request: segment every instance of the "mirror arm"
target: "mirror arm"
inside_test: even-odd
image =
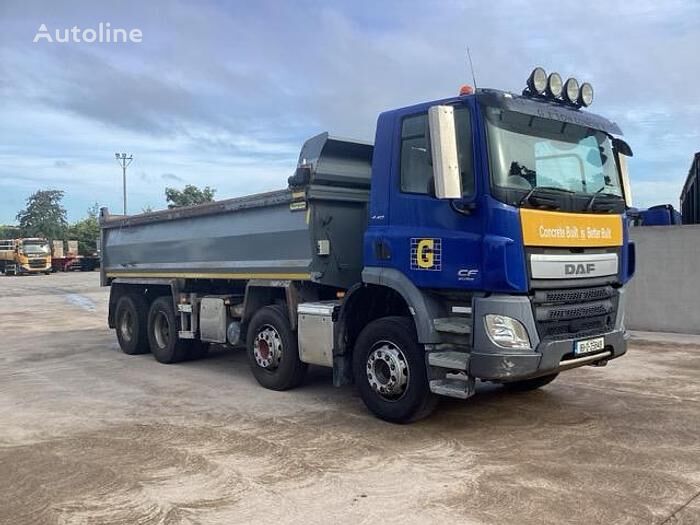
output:
[[[471,201],[465,203],[458,200],[451,200],[450,205],[453,210],[463,215],[471,215],[473,211],[477,208],[476,202]]]

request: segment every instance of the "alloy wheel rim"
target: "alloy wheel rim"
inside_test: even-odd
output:
[[[170,328],[168,319],[166,315],[162,312],[158,312],[154,321],[154,334],[156,341],[157,345],[161,348],[165,348],[168,346],[170,338]]]
[[[269,370],[273,370],[277,368],[281,360],[283,351],[282,339],[278,331],[272,325],[263,325],[255,336],[253,352],[256,363],[262,368]]]
[[[131,341],[133,334],[133,318],[131,312],[127,310],[122,312],[119,327],[120,325],[120,331],[123,339],[127,341]]]
[[[409,366],[405,355],[398,345],[390,341],[380,341],[374,344],[366,361],[366,374],[368,382],[373,391],[385,400],[396,401],[402,398],[406,393],[409,377]]]

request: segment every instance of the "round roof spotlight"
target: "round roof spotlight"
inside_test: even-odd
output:
[[[564,85],[564,97],[566,101],[573,104],[577,104],[580,90],[578,81],[574,78],[569,78]]]
[[[563,82],[561,76],[555,72],[550,74],[547,80],[547,93],[550,97],[557,98],[561,96],[563,88]]]
[[[587,107],[591,105],[593,101],[594,96],[594,92],[591,84],[585,81],[581,86],[578,101],[579,104],[585,107]]]
[[[544,69],[540,67],[536,67],[532,72],[528,79],[527,84],[529,90],[531,94],[542,95],[546,89],[547,81],[547,77],[546,73]]]

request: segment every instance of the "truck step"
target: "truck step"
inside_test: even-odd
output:
[[[436,394],[461,399],[466,399],[474,394],[474,382],[473,378],[465,379],[450,378],[446,379],[439,379],[431,380],[429,384],[430,391]]]
[[[467,335],[471,333],[471,317],[448,317],[444,318],[437,318],[432,320],[436,331],[440,332],[455,333],[453,334]]]
[[[461,370],[466,371],[468,368],[469,354],[465,352],[449,351],[445,351],[441,352],[428,353],[428,365],[453,370]]]

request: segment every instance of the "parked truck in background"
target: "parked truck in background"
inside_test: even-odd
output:
[[[0,240],[0,270],[6,275],[32,274],[43,273],[47,274],[51,273],[52,267],[51,253],[48,240],[41,238],[24,238],[16,239]]]
[[[660,204],[644,209],[636,209],[632,208],[628,210],[627,214],[632,225],[637,226],[666,226],[679,225],[683,224],[683,218],[680,212],[675,209],[672,204]]]
[[[93,271],[100,266],[100,258],[98,249],[92,252],[85,252],[78,240],[54,240],[52,244],[52,261],[53,271],[57,272],[80,271]]]
[[[151,353],[163,364],[200,356],[209,344],[245,345],[252,373],[263,387],[282,391],[300,385],[308,364],[331,367],[334,385],[354,383],[367,407],[380,418],[396,422],[413,421],[430,413],[439,395],[466,399],[474,393],[476,380],[497,382],[515,390],[534,389],[549,383],[562,371],[585,365],[603,365],[625,353],[624,293],[635,266],[634,244],[629,241],[625,214],[628,189],[625,157],[632,154],[615,123],[583,109],[592,101],[592,88],[536,68],[523,95],[488,89],[463,89],[459,96],[384,112],[379,116],[374,144],[335,139],[324,133],[306,141],[286,190],[133,216],[111,216],[106,208],[101,211],[102,284],[111,286],[108,319],[125,354]]]

